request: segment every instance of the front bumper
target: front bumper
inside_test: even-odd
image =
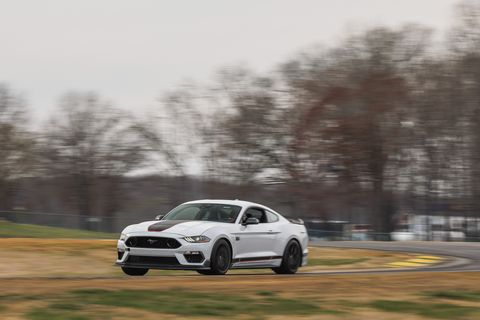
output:
[[[115,264],[122,267],[141,268],[156,269],[191,270],[209,269],[210,264],[211,246],[211,242],[207,243],[190,243],[184,240],[177,235],[168,235],[162,234],[162,237],[168,237],[173,238],[180,242],[181,246],[174,249],[147,248],[129,247],[125,243],[128,239],[122,240],[118,240],[117,245],[118,257]],[[146,234],[135,234],[135,236],[146,236]],[[152,237],[151,233],[147,235]]]
[[[303,251],[302,259],[302,263],[301,266],[304,267],[308,264],[308,248],[305,248]]]

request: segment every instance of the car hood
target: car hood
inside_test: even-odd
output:
[[[201,235],[209,229],[213,227],[226,224],[225,223],[208,221],[196,221],[174,220],[159,220],[154,221],[148,221],[133,225],[128,226],[123,232],[125,233],[144,232],[160,233],[164,232],[177,234],[185,236],[190,236]]]

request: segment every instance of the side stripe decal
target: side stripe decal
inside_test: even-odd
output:
[[[250,257],[233,259],[232,263],[243,262],[249,262],[260,261],[278,259],[282,259],[282,256],[266,256],[262,257]]]

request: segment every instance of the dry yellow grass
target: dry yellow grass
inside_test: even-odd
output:
[[[116,240],[87,240],[53,239],[6,238],[0,240],[0,247],[2,251],[0,258],[0,278],[19,277],[84,276],[88,277],[103,276],[122,276],[121,270],[113,265],[116,258]],[[412,254],[375,251],[371,250],[323,248],[311,247],[309,257],[312,264],[316,263],[320,265],[310,265],[300,270],[304,272],[327,270],[375,268],[383,268],[390,262],[404,260],[416,256]],[[175,271],[152,271],[149,275],[172,274],[195,274],[195,272]],[[231,274],[260,273],[271,273],[271,270],[234,270]]]
[[[118,268],[114,268],[113,265],[116,256],[115,241],[111,240],[76,240],[54,239],[20,239],[9,238],[5,239],[0,239],[0,247],[3,253],[0,257],[0,277],[28,277],[51,276],[76,276],[89,275],[93,276],[106,275],[120,275]]]
[[[113,266],[115,255],[115,241],[109,240],[19,239],[0,239],[0,247],[2,251],[0,258],[0,290],[2,296],[23,295],[32,295],[38,298],[33,300],[14,299],[3,305],[0,315],[0,319],[23,319],[27,312],[36,308],[48,306],[51,295],[63,295],[78,289],[135,290],[175,290],[181,289],[196,292],[213,292],[218,294],[251,296],[261,291],[273,292],[278,296],[316,302],[323,308],[343,311],[340,315],[330,314],[307,315],[295,317],[301,319],[407,319],[418,320],[429,318],[415,314],[406,314],[386,312],[368,307],[354,307],[350,305],[367,305],[372,301],[380,299],[387,300],[415,301],[428,299],[422,295],[425,291],[480,290],[480,273],[435,273],[431,272],[415,273],[331,275],[305,275],[284,276],[269,274],[258,274],[258,271],[244,270],[221,277],[198,275],[194,272],[163,273],[154,272],[145,277],[125,277],[118,268]],[[310,259],[326,259],[365,258],[369,259],[356,264],[339,266],[319,266],[306,268],[328,269],[361,267],[362,268],[375,267],[390,261],[412,257],[412,254],[350,249],[312,248],[310,252]],[[91,306],[87,315],[93,319],[102,319],[101,315],[108,314],[110,319],[128,319],[134,317],[145,319],[178,319],[178,315],[156,313],[152,311],[103,306]],[[480,308],[480,302],[472,301],[454,301],[454,305]],[[269,319],[292,319],[292,315],[278,315],[265,317]],[[478,319],[479,313],[473,313],[461,319]],[[245,315],[244,319],[252,319]]]
[[[466,290],[478,291],[480,287],[480,278],[478,273],[398,273],[400,274],[354,275],[317,275],[313,276],[301,275],[292,276],[258,275],[251,276],[237,275],[222,277],[188,276],[162,276],[135,278],[83,279],[3,279],[1,287],[3,295],[22,294],[34,295],[38,297],[81,289],[96,288],[111,290],[177,290],[181,289],[202,292],[215,292],[219,294],[252,295],[261,290],[276,292],[279,296],[301,298],[311,301],[317,301],[322,307],[335,310],[348,311],[347,315],[320,315],[313,317],[298,317],[301,319],[430,319],[417,315],[388,313],[364,307],[349,309],[348,304],[366,304],[371,301],[380,299],[387,300],[418,301],[424,292],[441,290],[445,291]],[[41,304],[41,301],[12,301],[4,313],[13,319],[28,310]],[[112,319],[126,319],[137,311],[129,309],[127,313],[119,314],[117,308],[103,307],[107,311],[117,315]],[[142,311],[137,314],[147,319],[158,317],[156,313]],[[457,305],[475,306],[480,311],[480,302],[453,302]],[[275,316],[270,319],[290,319],[292,318]],[[460,319],[479,319],[473,316]],[[169,314],[168,319],[177,318]]]

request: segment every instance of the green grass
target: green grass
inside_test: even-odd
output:
[[[427,292],[426,295],[430,297],[437,298],[456,300],[473,301],[480,301],[480,291],[463,291],[457,290],[459,291],[441,291]]]
[[[93,319],[87,315],[83,315],[76,312],[66,311],[53,310],[38,308],[36,308],[26,314],[26,318],[32,320],[88,320]]]
[[[35,308],[27,313],[26,316],[27,319],[36,320],[87,320],[91,319],[90,315],[83,313],[84,305],[75,301],[66,301],[62,298],[44,308]],[[108,319],[106,316],[102,319]]]
[[[352,258],[332,259],[317,259],[313,258],[308,260],[308,266],[335,266],[353,264],[363,262],[369,260],[369,258]]]
[[[288,315],[292,316],[320,314],[340,314],[341,312],[321,308],[315,303],[299,298],[284,298],[271,291],[261,291],[249,295],[244,293],[235,295],[209,292],[195,292],[179,289],[166,291],[144,290],[116,290],[86,289],[71,292],[67,294],[50,296],[47,300],[49,304],[44,307],[38,307],[28,312],[25,316],[32,320],[60,319],[83,320],[90,319],[89,311],[95,306],[108,307],[104,311],[104,319],[115,315],[115,307],[123,307],[142,310],[150,312],[175,315],[187,318],[191,316],[206,317],[215,317],[225,319],[240,316],[253,316],[260,318],[270,315]]]
[[[257,294],[261,296],[275,296],[276,294],[275,292],[266,290],[260,290],[262,291],[258,291]]]
[[[92,304],[110,306],[114,307],[119,306],[141,309],[149,311],[173,314],[187,316],[191,315],[204,316],[208,316],[227,317],[233,314],[294,314],[306,315],[313,314],[320,311],[319,307],[312,303],[298,299],[288,299],[275,296],[271,296],[259,295],[251,297],[244,295],[228,295],[213,293],[201,293],[186,291],[178,289],[171,291],[133,290],[111,291],[96,289],[91,290],[80,290],[73,293],[76,301],[80,301],[86,304]]]
[[[455,305],[454,304],[440,303],[414,302],[408,301],[377,300],[368,304],[368,306],[382,311],[397,313],[409,313],[432,318],[445,319],[459,319],[472,313],[480,311],[479,308]]]
[[[98,314],[91,310],[102,310],[102,319],[110,319],[118,316],[117,307],[127,308],[160,314],[168,314],[177,316],[181,318],[200,317],[223,319],[233,318],[252,319],[262,319],[273,316],[283,316],[289,318],[324,314],[345,317],[358,308],[371,308],[384,312],[389,312],[399,314],[410,314],[435,319],[460,319],[477,316],[480,312],[480,308],[473,306],[468,306],[422,300],[416,301],[377,300],[369,302],[339,301],[335,304],[331,304],[326,308],[321,306],[321,301],[307,296],[288,298],[282,296],[281,292],[262,290],[252,293],[243,293],[233,294],[214,292],[196,292],[178,288],[170,290],[118,290],[86,289],[73,291],[62,294],[54,294],[43,297],[44,307],[36,307],[25,314],[25,319],[36,320],[81,320],[98,319]],[[428,293],[428,297],[448,298],[466,300],[478,299],[479,292],[461,292],[440,291]],[[24,295],[23,299],[29,299],[29,295]]]
[[[36,225],[26,224],[19,224],[3,221],[0,220],[0,237],[17,237],[40,238],[72,238],[83,239],[98,238],[113,239],[118,237],[118,234],[112,233],[107,233],[91,231],[63,228]]]

